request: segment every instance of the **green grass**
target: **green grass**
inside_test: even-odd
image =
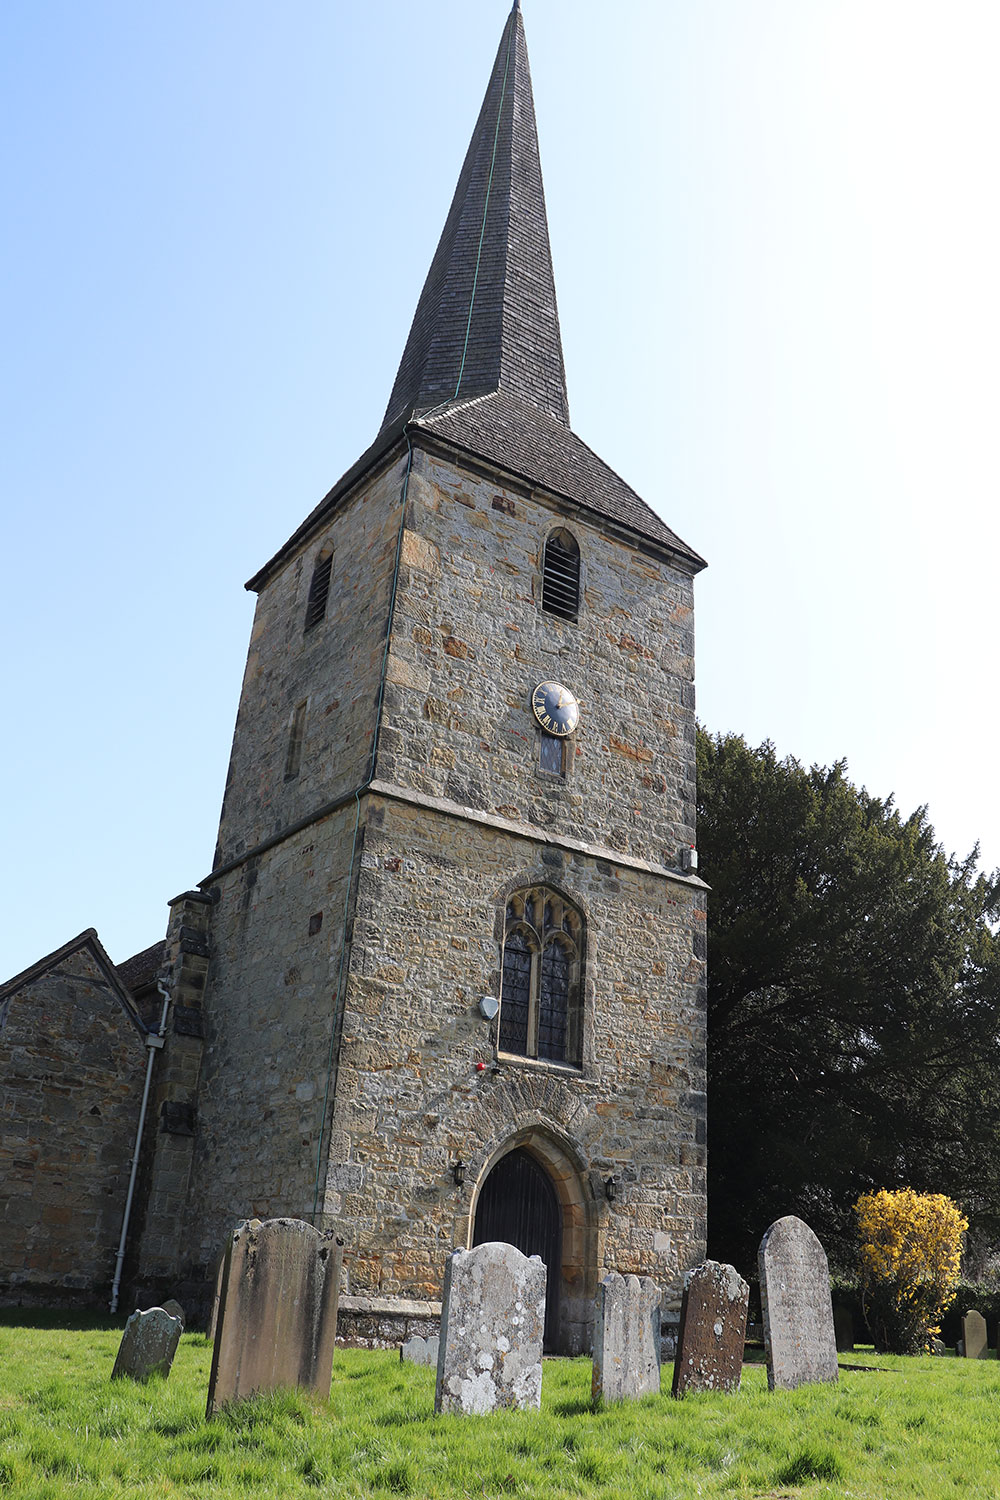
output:
[[[542,1411],[466,1419],[433,1416],[433,1371],[399,1363],[395,1353],[337,1351],[330,1403],[291,1391],[236,1406],[209,1424],[203,1416],[212,1348],[201,1335],[184,1335],[171,1377],[142,1386],[109,1379],[121,1331],[103,1322],[6,1314],[0,1324],[0,1500],[85,1500],[124,1495],[133,1500],[214,1500],[218,1497],[439,1497],[443,1500],[555,1500],[602,1495],[624,1500],[671,1500],[675,1497],[890,1497],[1000,1497],[1000,1362],[852,1355],[844,1361],[878,1368],[842,1372],[839,1384],[769,1395],[763,1367],[749,1364],[738,1396],[705,1395],[674,1403],[668,1394],[597,1411],[591,1407],[589,1360],[545,1361]]]

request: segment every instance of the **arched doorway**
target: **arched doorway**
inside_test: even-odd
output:
[[[554,1351],[559,1343],[559,1308],[561,1279],[563,1213],[555,1190],[545,1169],[527,1150],[515,1149],[502,1156],[483,1183],[477,1201],[472,1243],[476,1245],[491,1241],[501,1241],[513,1245],[526,1255],[540,1255],[547,1271],[544,1349]]]

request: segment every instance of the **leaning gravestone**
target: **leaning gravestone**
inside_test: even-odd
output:
[[[439,1349],[439,1336],[433,1335],[425,1338],[418,1335],[414,1335],[400,1346],[400,1362],[410,1362],[420,1365],[437,1368]]]
[[[964,1349],[964,1357],[968,1359],[980,1359],[988,1357],[987,1325],[984,1317],[977,1310],[970,1310],[962,1317],[962,1326]]]
[[[226,1252],[224,1251],[219,1255],[215,1265],[213,1284],[213,1298],[208,1323],[207,1334],[208,1340],[214,1342],[217,1329],[219,1308],[226,1263]],[[244,1224],[251,1221],[244,1221],[237,1228],[242,1228]]]
[[[329,1397],[336,1332],[342,1249],[333,1232],[322,1232],[298,1219],[245,1222],[236,1230],[227,1249],[223,1271],[206,1415],[211,1416],[227,1402],[279,1387],[305,1386]]]
[[[613,1273],[601,1280],[596,1301],[593,1356],[592,1395],[607,1402],[634,1399],[660,1391],[661,1291],[650,1278]]]
[[[687,1277],[682,1303],[680,1331],[675,1359],[672,1392],[676,1398],[698,1391],[737,1391],[740,1384],[750,1285],[731,1266],[709,1260],[696,1267]]]
[[[146,1311],[135,1311],[127,1321],[112,1373],[111,1379],[130,1378],[136,1381],[145,1381],[155,1374],[169,1375],[183,1327],[183,1322],[161,1308],[153,1308]]]
[[[811,1229],[797,1217],[788,1216],[773,1223],[762,1238],[758,1256],[769,1389],[792,1389],[805,1382],[837,1382],[838,1369],[828,1264],[822,1245]]]
[[[184,1310],[176,1300],[171,1298],[166,1301],[162,1304],[162,1308],[172,1316],[179,1319],[183,1327],[186,1327],[186,1316]]]
[[[446,1262],[442,1299],[441,1326],[434,1411],[483,1415],[499,1408],[536,1408],[540,1407],[542,1340],[545,1314],[546,1268],[539,1256],[526,1257],[512,1245],[488,1241],[469,1251],[454,1250]]]

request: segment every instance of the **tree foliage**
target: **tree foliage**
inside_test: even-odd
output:
[[[865,1315],[878,1351],[906,1355],[916,1354],[928,1349],[932,1337],[939,1332],[938,1321],[954,1298],[961,1263],[962,1237],[969,1224],[949,1197],[938,1194],[919,1194],[907,1188],[896,1191],[881,1190],[861,1196],[855,1206],[858,1229],[859,1282]]]
[[[887,1184],[949,1193],[984,1232],[996,1234],[1000,1177],[994,1160],[1000,1122],[1000,956],[990,923],[997,918],[1000,877],[976,874],[977,850],[962,862],[946,857],[922,808],[908,816],[848,782],[845,763],[806,769],[793,759],[779,760],[771,743],[752,749],[739,736],[698,734],[699,849],[709,897],[710,1253],[750,1270],[762,1231],[778,1216],[798,1212],[820,1233],[833,1262],[846,1269],[853,1260],[852,1206],[860,1195]]]

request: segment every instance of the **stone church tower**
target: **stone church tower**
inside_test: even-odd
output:
[[[691,871],[695,805],[692,580],[704,563],[571,430],[523,21],[514,5],[446,223],[417,308],[382,426],[374,442],[249,584],[258,598],[214,865],[200,891],[178,899],[170,951],[184,995],[190,1055],[172,1091],[175,1131],[159,1137],[140,1269],[149,1278],[208,1267],[235,1221],[248,1215],[304,1217],[343,1235],[350,1293],[383,1308],[438,1297],[446,1253],[485,1238],[506,1238],[543,1255],[549,1268],[549,1347],[573,1353],[586,1348],[596,1283],[608,1269],[649,1274],[668,1285],[703,1254],[705,1231],[705,887]]]

